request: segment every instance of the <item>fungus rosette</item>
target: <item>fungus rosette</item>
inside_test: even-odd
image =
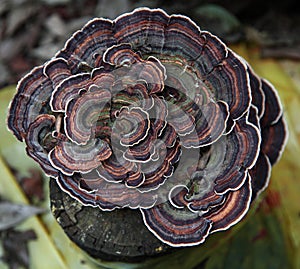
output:
[[[35,68],[20,81],[9,111],[8,125],[18,140],[25,141],[28,155],[38,162],[47,175],[56,179],[61,189],[85,205],[105,210],[128,207],[140,211],[145,225],[160,240],[172,246],[187,246],[201,244],[208,235],[214,232],[227,229],[239,221],[247,212],[251,203],[268,184],[271,167],[280,157],[286,138],[286,129],[279,100],[272,85],[255,74],[246,62],[225,46],[223,42],[209,32],[200,30],[189,18],[178,15],[167,15],[163,10],[142,8],[121,16],[114,20],[98,18],[89,22],[69,39],[63,49],[52,59],[43,65]]]

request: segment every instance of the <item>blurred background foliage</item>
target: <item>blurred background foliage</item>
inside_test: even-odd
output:
[[[104,266],[114,268],[161,268],[212,269],[233,268],[279,269],[300,268],[300,129],[300,10],[296,1],[260,1],[256,0],[234,1],[225,0],[221,1],[117,0],[72,0],[0,0],[0,242],[0,268],[54,268],[58,269],[97,268]],[[236,52],[246,59],[258,74],[272,82],[277,89],[281,98],[289,130],[289,138],[286,149],[279,163],[273,168],[270,186],[264,194],[256,210],[252,210],[241,224],[228,232],[220,232],[200,247],[188,248],[184,250],[153,261],[136,264],[107,264],[97,265],[69,241],[52,216],[49,209],[48,180],[41,172],[37,166],[25,153],[23,144],[18,142],[6,129],[6,117],[8,105],[14,93],[17,81],[34,66],[42,63],[52,57],[74,31],[80,28],[91,18],[102,16],[112,18],[139,6],[158,7],[163,8],[169,13],[180,13],[190,16],[203,29],[208,30],[217,35]],[[30,216],[40,211],[36,208],[42,208],[43,213],[35,217]],[[14,206],[21,203],[22,207]]]

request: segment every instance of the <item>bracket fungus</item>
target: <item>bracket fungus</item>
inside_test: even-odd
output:
[[[286,143],[287,131],[280,102],[275,89],[269,82],[258,77],[245,60],[238,56],[213,34],[202,30],[189,18],[179,15],[168,15],[161,9],[140,8],[112,20],[100,18],[93,19],[67,41],[64,48],[45,64],[35,68],[19,82],[16,94],[10,105],[8,127],[20,141],[25,141],[28,155],[38,162],[46,174],[55,180],[61,189],[84,206],[90,206],[99,211],[129,210],[140,212],[144,225],[160,242],[175,247],[199,245],[212,233],[230,228],[244,217],[252,203],[268,184],[271,167],[280,157]]]

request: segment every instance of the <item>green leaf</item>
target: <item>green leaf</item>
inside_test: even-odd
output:
[[[208,260],[205,266],[205,269],[222,269],[226,268],[237,269],[268,268],[276,269],[285,268],[291,268],[290,262],[288,259],[283,231],[279,221],[274,213],[270,211],[266,211],[266,205],[261,207],[257,213],[252,216],[249,220],[235,235],[231,240],[215,252]]]

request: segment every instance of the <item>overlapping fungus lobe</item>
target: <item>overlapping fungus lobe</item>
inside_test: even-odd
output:
[[[40,66],[33,69],[32,71],[19,81],[17,88],[18,90],[15,97],[12,101],[10,105],[10,109],[8,119],[8,124],[9,128],[17,138],[18,140],[23,141],[27,135],[29,125],[35,120],[38,115],[42,113],[42,111],[47,109],[48,101],[51,95],[52,89],[51,81],[48,80],[43,74],[43,68],[44,67]]]
[[[92,132],[99,118],[102,120],[106,120],[110,118],[109,112],[109,108],[108,106],[111,99],[111,94],[109,90],[99,88],[93,91],[89,90],[81,95],[79,98],[70,100],[67,105],[67,108],[65,114],[65,132],[69,139],[75,143],[79,145],[83,145],[87,143],[91,138],[94,134]]]
[[[38,162],[41,167],[46,174],[53,177],[56,177],[58,173],[57,169],[52,166],[49,161],[47,152],[48,148],[45,148],[45,145],[43,145],[45,142],[52,147],[58,142],[52,135],[54,128],[56,119],[55,116],[46,114],[40,114],[30,126],[27,135],[25,139],[26,145],[26,151],[28,155]]]
[[[273,86],[265,80],[258,77],[246,62],[232,51],[217,37],[201,29],[187,17],[179,15],[169,15],[160,9],[140,8],[112,20],[100,18],[90,21],[67,41],[65,47],[43,66],[35,68],[19,82],[16,94],[10,105],[8,126],[17,138],[25,141],[28,155],[38,162],[46,174],[56,179],[62,190],[85,205],[109,211],[119,208],[129,208],[140,210],[145,224],[152,233],[163,242],[175,247],[196,245],[204,242],[211,233],[229,228],[242,219],[255,199],[267,186],[272,165],[278,160],[284,148],[287,132],[279,99]]]
[[[115,126],[116,130],[115,132],[119,135],[120,143],[122,146],[129,147],[138,144],[145,139],[148,134],[150,127],[150,122],[149,115],[146,111],[139,107],[126,107],[121,109],[117,118]]]

